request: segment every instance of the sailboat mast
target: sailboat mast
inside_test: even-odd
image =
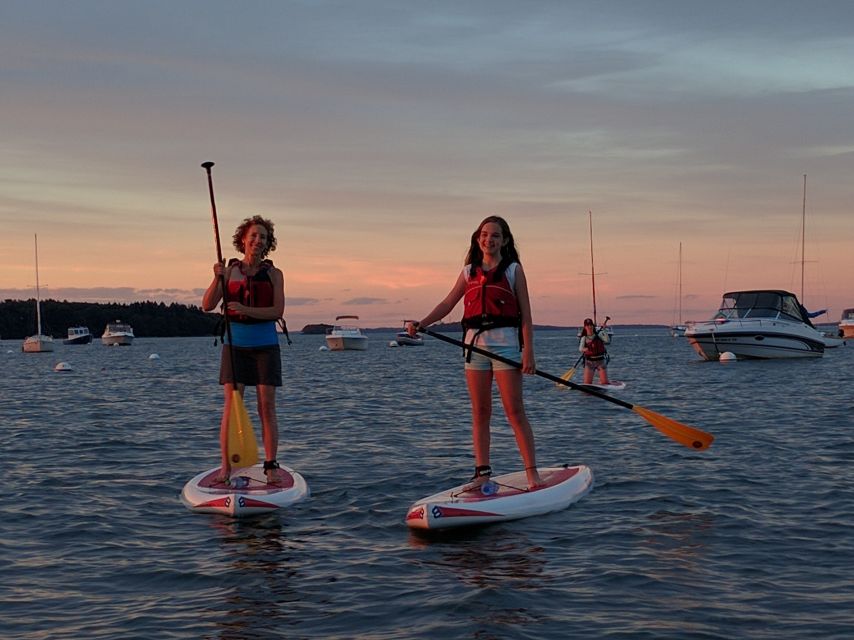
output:
[[[593,252],[593,239],[592,216],[592,211],[588,210],[589,218],[590,251],[591,268],[592,288],[593,310],[593,317],[594,327],[598,327],[597,318],[596,297],[595,278],[595,274]]]
[[[40,289],[39,284],[38,261],[38,253],[37,234],[34,234],[35,256],[36,284],[37,315],[37,336],[41,336],[42,332],[40,309]]]
[[[803,193],[802,216],[802,235],[801,262],[801,278],[800,301],[803,306],[805,304],[804,293],[804,283],[805,261],[805,212],[806,190],[806,181],[807,175],[803,174]]]
[[[682,323],[682,244],[680,241],[679,246],[678,276],[678,323],[681,327]]]

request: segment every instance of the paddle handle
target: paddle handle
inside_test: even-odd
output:
[[[214,166],[215,162],[207,161],[200,166],[206,170],[211,210],[218,262],[223,265],[223,261],[218,224],[218,219],[215,200],[211,168]],[[235,366],[232,339],[231,324],[228,316],[227,299],[227,285],[224,267],[220,274],[220,282],[223,304],[223,314],[228,342],[228,348],[232,374],[232,378],[236,380]],[[236,388],[236,381],[232,384]]]

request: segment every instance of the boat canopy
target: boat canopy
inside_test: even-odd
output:
[[[763,318],[777,318],[781,317],[811,325],[806,311],[798,301],[796,296],[790,292],[779,290],[756,290],[752,291],[730,292],[724,294],[717,318],[726,319]]]

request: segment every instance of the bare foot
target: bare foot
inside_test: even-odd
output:
[[[534,468],[526,469],[527,480],[528,484],[528,490],[532,490],[544,487],[546,484],[541,478],[535,466]]]

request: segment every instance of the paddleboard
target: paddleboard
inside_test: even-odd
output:
[[[217,481],[219,467],[202,472],[187,482],[182,491],[181,500],[190,510],[201,513],[212,513],[238,517],[252,516],[267,513],[289,506],[306,498],[310,495],[309,487],[303,477],[291,468],[283,465],[276,471],[275,482],[268,483],[263,470],[263,464],[259,463],[254,466],[233,470],[230,484]]]
[[[589,384],[578,383],[578,386],[607,392],[612,391],[623,391],[627,386],[625,382],[615,380],[611,380],[608,384],[593,383]]]
[[[530,517],[564,509],[590,491],[593,485],[593,475],[591,469],[585,465],[539,468],[539,474],[546,485],[528,491],[525,471],[506,474],[491,478],[486,493],[479,487],[474,488],[467,483],[418,500],[407,511],[405,522],[410,528],[434,530],[485,524]]]

